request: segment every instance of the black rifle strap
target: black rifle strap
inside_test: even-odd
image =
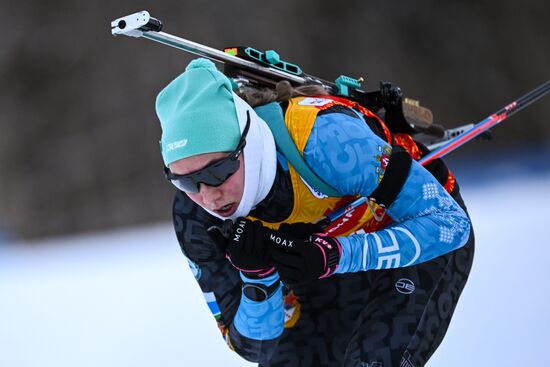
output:
[[[408,176],[408,175],[412,161],[411,155],[399,146],[393,146],[393,151],[381,181],[377,187],[369,197],[368,199],[373,201],[383,207],[388,208],[394,201],[401,190]]]

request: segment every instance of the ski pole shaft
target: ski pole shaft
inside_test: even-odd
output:
[[[368,200],[364,197],[360,197],[345,205],[335,209],[335,210],[325,216],[322,217],[314,222],[324,228],[326,228],[331,223],[336,220],[363,204]]]
[[[498,124],[506,119],[544,96],[550,92],[550,81],[547,81],[527,94],[507,105],[503,108],[476,124],[469,130],[450,140],[445,144],[419,160],[419,163],[424,166],[436,159],[444,156],[482,133],[492,127]]]

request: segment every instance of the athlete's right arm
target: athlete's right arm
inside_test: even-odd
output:
[[[277,345],[283,331],[284,317],[282,292],[280,288],[266,300],[261,302],[252,301],[242,294],[242,283],[250,279],[241,279],[242,276],[217,249],[204,228],[219,224],[215,218],[203,210],[184,194],[178,191],[174,200],[173,213],[174,224],[177,237],[183,252],[200,287],[207,303],[217,322],[223,336],[230,348],[246,359],[253,362],[262,363],[269,361]]]
[[[466,213],[441,185],[433,175],[417,162],[413,160],[407,177],[394,201],[386,210],[386,214],[393,220],[392,224],[373,232],[355,234],[338,238],[342,247],[342,254],[337,273],[348,273],[360,271],[376,270],[410,266],[425,262],[455,250],[465,245],[470,235],[471,223]],[[341,113],[332,113],[318,116],[304,151],[304,158],[307,164],[326,182],[345,195],[358,195],[368,198],[378,186],[381,179],[386,173],[383,156],[391,154],[392,148],[380,138],[360,119]]]

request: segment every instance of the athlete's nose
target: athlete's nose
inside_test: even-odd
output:
[[[199,194],[200,193],[204,203],[208,209],[213,210],[218,209],[218,204],[222,198],[223,194],[222,190],[217,187],[205,185],[206,184],[200,184]]]

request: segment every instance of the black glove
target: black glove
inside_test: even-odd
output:
[[[233,230],[233,222],[229,219],[225,219],[221,225],[213,225],[206,229],[207,233],[214,243],[216,247],[217,253],[223,257],[226,257],[228,242]]]
[[[210,227],[207,231],[215,243],[221,253],[222,252],[235,268],[241,271],[246,276],[250,278],[262,278],[274,273],[275,269],[270,254],[270,247],[266,241],[268,228],[264,228],[260,221],[252,221],[240,216],[230,228],[226,221],[222,227]]]
[[[288,284],[305,282],[327,277],[331,275],[337,270],[339,261],[341,256],[341,246],[337,239],[320,233],[313,234],[307,239],[302,239],[291,236],[281,231],[272,231],[269,235],[269,240],[272,246],[271,255],[274,261],[275,266],[282,280]]]
[[[324,228],[319,224],[313,223],[309,223],[300,222],[296,223],[282,223],[277,231],[283,232],[295,238],[300,239],[309,239],[310,236],[315,233],[322,233]]]

